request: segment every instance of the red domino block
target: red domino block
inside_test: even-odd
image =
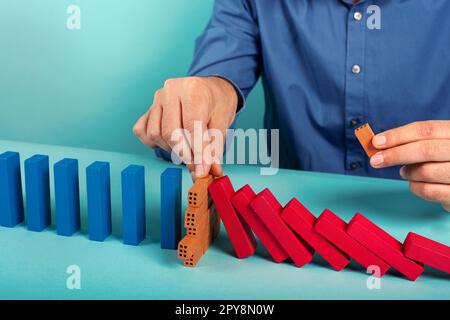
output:
[[[412,232],[410,232],[407,237],[404,243],[403,247],[405,256],[416,261],[440,270],[450,274],[450,247]]]
[[[327,261],[335,270],[339,271],[346,267],[349,263],[349,257],[330,243],[314,230],[314,226],[316,222],[317,218],[305,207],[296,199],[294,198],[286,205],[281,214],[282,219],[303,239]]]
[[[231,199],[234,194],[234,190],[230,180],[227,176],[223,176],[214,180],[210,185],[208,189],[211,196],[233,246],[237,257],[240,258],[245,258],[254,254],[256,247],[256,241],[250,228],[245,221],[242,220],[236,212],[231,202]]]
[[[346,233],[347,223],[329,210],[327,208],[319,217],[314,227],[315,230],[334,245],[343,251],[367,269],[371,266],[378,266],[380,270],[379,276],[382,277],[390,267],[388,264],[351,237]]]
[[[261,220],[264,225],[269,229],[274,237],[278,241],[297,267],[301,267],[308,263],[312,260],[313,252],[312,248],[295,235],[283,221],[280,216],[282,210],[282,206],[268,189],[265,189],[257,195],[250,204],[251,207]]]
[[[262,223],[260,219],[255,213],[250,206],[251,201],[255,198],[256,194],[248,184],[238,190],[232,198],[233,205],[240,215],[250,227],[272,257],[275,262],[280,263],[288,258],[288,255],[266,226]]]
[[[359,213],[357,213],[350,222],[347,229],[348,236],[349,235],[389,264],[412,281],[416,280],[424,270],[423,265],[409,259],[403,254],[403,248],[400,242]]]

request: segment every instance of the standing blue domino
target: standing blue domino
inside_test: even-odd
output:
[[[20,157],[19,153],[13,152],[6,152],[0,155],[0,225],[6,227],[13,227],[23,221],[24,217],[23,197],[21,180]]]
[[[51,221],[50,196],[49,169],[49,157],[45,155],[36,155],[24,161],[25,173],[26,207],[27,230],[39,232],[49,226]]]
[[[110,166],[108,162],[102,162],[96,161],[86,168],[87,189],[88,211],[88,221],[89,239],[95,241],[104,241],[111,233],[111,206],[110,183]]]
[[[80,209],[79,186],[78,159],[64,159],[54,164],[54,178],[55,196],[56,218],[56,222],[57,234],[63,236],[71,236],[80,229]]]
[[[161,174],[161,248],[166,249],[176,249],[181,238],[181,192],[182,172],[180,168],[168,168]]]
[[[124,244],[133,245],[138,245],[145,237],[146,228],[145,215],[145,169],[143,166],[131,165],[122,171],[122,212],[123,234],[123,240]]]

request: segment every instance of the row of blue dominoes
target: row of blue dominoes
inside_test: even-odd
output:
[[[77,159],[64,159],[54,164],[55,202],[57,235],[70,236],[80,229],[80,209],[78,163]],[[50,186],[49,175],[49,158],[45,155],[36,155],[24,161],[25,175],[26,209],[27,227],[30,231],[41,231],[48,227],[51,223]],[[104,241],[111,233],[110,171],[108,162],[95,162],[86,168],[87,182],[88,218],[89,240]],[[131,165],[122,172],[123,220],[123,240],[125,244],[138,245],[145,237],[145,192],[144,167]],[[15,152],[7,152],[0,155],[0,226],[13,227],[24,220],[24,211],[21,181],[20,158],[19,154]]]
[[[77,159],[64,159],[54,164],[54,177],[56,220],[57,234],[63,236],[71,236],[80,229],[80,205],[78,163]],[[24,161],[26,198],[27,228],[32,231],[41,231],[48,227],[51,223],[50,186],[49,175],[49,157],[45,155],[36,155]],[[88,166],[86,170],[89,240],[104,241],[111,233],[111,204],[110,181],[110,166],[108,162],[101,162],[97,161]],[[145,237],[146,233],[145,210],[145,171],[143,166],[131,165],[122,171],[122,179],[123,243],[131,245],[138,245]],[[21,180],[20,155],[15,152],[6,152],[0,155],[0,226],[13,227],[24,220],[24,210]],[[181,237],[181,183],[182,171],[178,168],[167,168],[161,176],[161,248],[168,249],[176,249]]]

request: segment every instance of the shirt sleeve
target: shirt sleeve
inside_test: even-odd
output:
[[[189,76],[215,76],[220,77],[230,82],[235,88],[238,94],[239,99],[238,112],[242,109],[245,99],[255,85],[260,75],[260,55],[259,32],[256,15],[253,4],[251,0],[216,0],[214,7],[212,16],[204,32],[196,41],[194,59],[189,71]]]

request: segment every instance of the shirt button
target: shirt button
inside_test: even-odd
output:
[[[359,118],[352,118],[350,121],[350,127],[353,128],[357,127],[361,122]]]
[[[357,65],[353,65],[352,68],[352,73],[355,74],[359,74],[361,72],[361,68],[360,66],[356,64]]]
[[[351,170],[355,170],[359,168],[360,168],[361,164],[359,162],[355,161],[356,162],[352,162],[350,165]]]
[[[353,16],[356,21],[360,21],[362,18],[362,13],[357,11],[358,12],[355,12]]]

